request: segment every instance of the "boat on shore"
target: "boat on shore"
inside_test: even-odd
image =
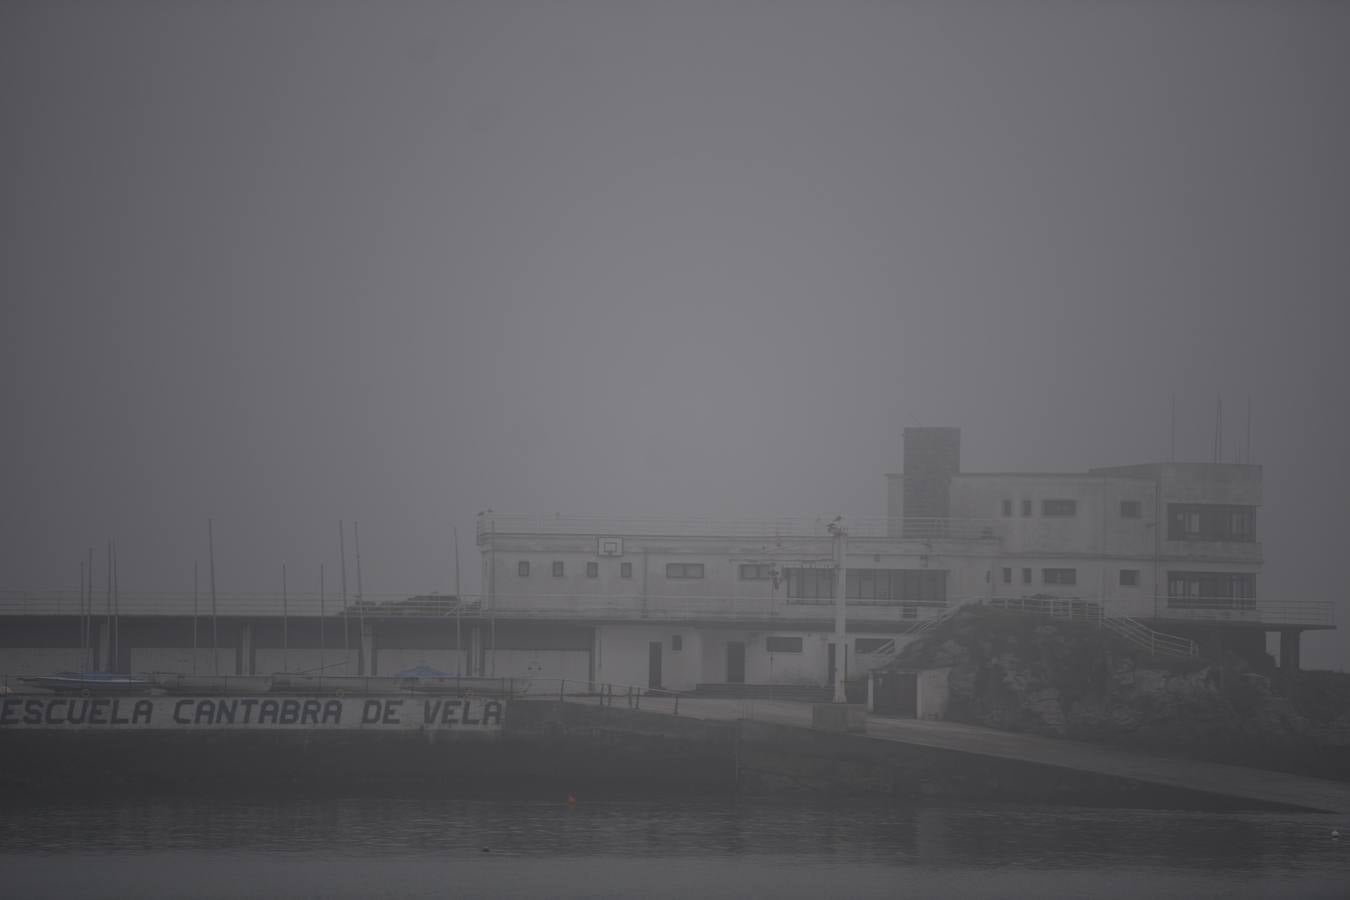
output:
[[[157,686],[153,678],[141,675],[100,672],[60,672],[47,675],[19,677],[20,681],[31,686],[60,693],[90,694],[97,693],[116,693],[127,694],[148,692]]]

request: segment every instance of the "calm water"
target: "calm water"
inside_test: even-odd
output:
[[[622,803],[450,802],[363,798],[350,800],[254,802],[189,800],[82,806],[7,806],[0,814],[0,894],[9,897],[613,897],[714,898],[727,897],[1147,897],[1350,897],[1350,840],[1333,841],[1329,832],[1350,825],[1325,815],[1200,813],[945,806],[906,808],[809,807],[758,802]]]

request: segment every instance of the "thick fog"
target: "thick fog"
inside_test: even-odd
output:
[[[0,8],[3,350],[2,588],[76,588],[84,549],[117,540],[123,592],[188,588],[213,518],[221,592],[277,590],[284,561],[294,589],[317,589],[318,563],[338,564],[338,519],[359,520],[367,593],[449,591],[453,579],[451,528],[459,528],[465,590],[477,590],[476,511],[711,516],[881,514],[905,425],[960,425],[965,469],[1055,471],[1168,459],[1170,396],[1176,395],[1178,459],[1212,460],[1216,397],[1224,397],[1225,461],[1245,450],[1247,398],[1253,406],[1251,458],[1265,467],[1263,596],[1345,599],[1348,313],[1350,5],[1326,3],[1140,3],[20,3]],[[1343,667],[1350,641],[1345,631],[1305,639],[1305,666]]]

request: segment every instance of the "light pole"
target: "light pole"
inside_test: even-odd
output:
[[[840,515],[826,527],[834,539],[837,581],[835,592],[835,657],[833,703],[846,703],[846,696],[844,680],[845,675],[846,643],[846,574],[847,531]]]

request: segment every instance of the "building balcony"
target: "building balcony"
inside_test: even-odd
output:
[[[1335,605],[1330,601],[1306,600],[1275,601],[1227,597],[1173,597],[1159,599],[1156,615],[1157,619],[1191,622],[1206,622],[1278,626],[1301,626],[1327,628],[1335,627]]]
[[[1256,541],[1244,541],[1167,540],[1160,543],[1159,552],[1161,558],[1183,560],[1210,560],[1259,564],[1263,561],[1263,545]]]

